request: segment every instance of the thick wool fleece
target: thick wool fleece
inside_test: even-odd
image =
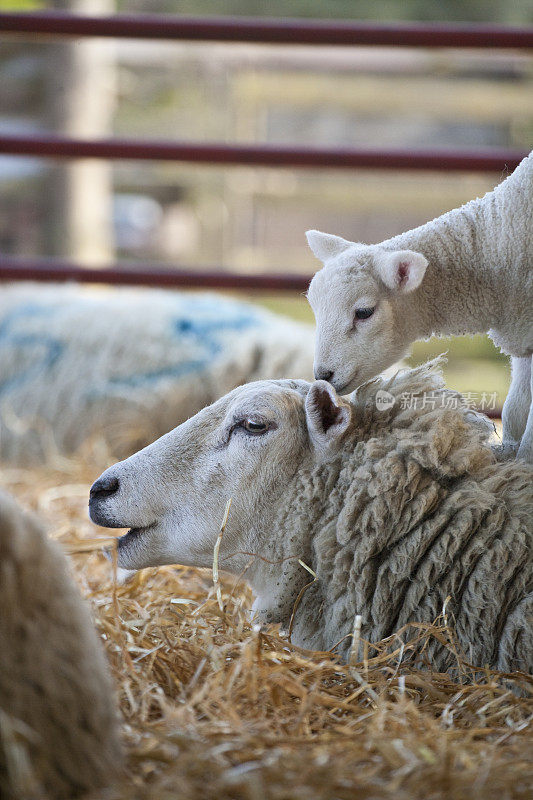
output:
[[[71,798],[108,784],[116,774],[121,762],[121,751],[111,685],[104,656],[89,613],[70,578],[65,558],[58,546],[48,540],[37,521],[19,508],[6,494],[0,494],[0,797],[19,800],[26,797],[44,797],[35,787],[41,787],[48,798]],[[15,743],[25,755],[14,759]],[[34,780],[28,782],[25,764],[29,765]]]
[[[531,670],[533,666],[533,467],[518,463],[495,464],[487,440],[487,423],[462,407],[452,408],[461,398],[442,388],[442,379],[426,367],[404,373],[387,383],[375,381],[360,388],[350,397],[354,424],[337,458],[309,473],[299,473],[285,497],[278,518],[281,538],[308,558],[319,579],[306,591],[296,614],[293,641],[314,649],[328,649],[347,636],[339,651],[346,658],[356,613],[362,615],[362,637],[376,642],[411,621],[431,622],[439,615],[448,596],[447,612],[454,621],[459,642],[468,659],[477,666],[488,664],[503,670]],[[387,411],[376,410],[375,392],[380,385],[395,397],[395,405]],[[431,653],[435,667],[445,669],[450,663],[449,653],[435,641]],[[407,407],[412,395],[419,395],[418,408]],[[293,594],[293,584],[286,583],[281,591]],[[281,596],[279,607],[292,606]]]

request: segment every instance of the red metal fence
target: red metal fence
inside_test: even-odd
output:
[[[487,24],[383,23],[294,19],[285,19],[214,17],[191,17],[155,15],[78,16],[59,12],[21,13],[0,14],[0,32],[49,36],[100,37],[198,41],[239,42],[274,44],[309,45],[439,47],[468,48],[531,48],[533,44],[533,27],[505,27]]]
[[[512,28],[489,25],[391,24],[336,22],[309,20],[273,20],[253,18],[192,18],[145,15],[141,16],[83,17],[60,13],[33,13],[29,14],[0,14],[0,33],[38,37],[79,37],[98,36],[102,37],[306,45],[484,48],[533,48],[533,28]],[[513,170],[526,152],[492,150],[484,152],[392,151],[238,145],[128,140],[73,140],[49,136],[33,137],[0,135],[0,154],[54,158],[87,158],[169,160],[225,165],[251,165],[259,167],[349,169],[494,171]],[[301,290],[307,286],[309,278],[292,275],[247,275],[224,272],[202,272],[152,269],[147,265],[138,265],[134,268],[112,267],[105,269],[93,269],[48,259],[21,260],[0,256],[0,280],[67,280],[119,284],[169,286],[193,286],[272,290]]]
[[[75,140],[48,136],[44,137],[10,136],[0,134],[0,154],[61,158],[92,158],[122,160],[164,160],[210,164],[270,167],[345,169],[423,170],[444,171],[459,170],[499,172],[504,169],[513,170],[525,155],[523,151],[495,149],[476,152],[436,150],[418,152],[401,150],[394,151],[328,148],[305,148],[265,145],[231,145],[212,143],[207,144],[128,140],[119,139]]]

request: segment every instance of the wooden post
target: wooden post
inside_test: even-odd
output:
[[[113,260],[114,254],[112,208],[112,165],[109,161],[81,159],[71,162],[54,165],[50,180],[50,194],[48,202],[48,237],[50,250],[57,255],[89,264],[106,264]],[[74,39],[51,45],[48,62],[47,79],[49,119],[50,127],[60,135],[71,137],[101,138],[111,135],[115,95],[114,42],[102,39]],[[54,0],[53,7],[76,14],[113,14],[115,0]]]

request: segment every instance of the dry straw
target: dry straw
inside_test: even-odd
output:
[[[105,795],[106,800],[193,798],[253,800],[310,800],[324,798],[345,800],[412,799],[497,800],[532,797],[533,778],[531,725],[533,679],[524,675],[502,675],[488,669],[474,670],[456,649],[445,611],[433,625],[412,624],[376,646],[362,640],[360,622],[355,619],[350,663],[342,666],[332,653],[307,653],[291,645],[276,627],[255,628],[249,614],[252,598],[244,585],[217,573],[218,559],[215,551],[213,572],[172,566],[138,573],[129,584],[118,586],[101,549],[110,537],[89,523],[86,512],[87,487],[107,463],[95,448],[80,460],[32,471],[0,469],[0,483],[47,519],[53,532],[70,552],[81,591],[92,602],[95,620],[106,647],[115,678],[128,756],[128,773],[123,783]],[[427,661],[427,645],[434,636],[453,651],[457,665],[452,674],[435,673]]]

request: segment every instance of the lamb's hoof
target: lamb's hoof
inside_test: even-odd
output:
[[[499,461],[506,461],[513,460],[516,458],[518,450],[518,443],[510,442],[502,442],[501,444],[495,445],[491,448],[498,462]]]

